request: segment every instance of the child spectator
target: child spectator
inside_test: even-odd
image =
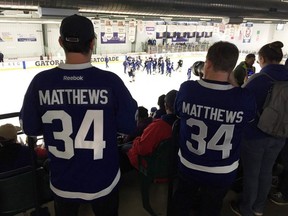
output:
[[[17,133],[20,129],[11,124],[6,124],[1,126],[0,127],[0,172],[5,172],[11,170],[12,170],[32,164],[31,155],[29,149],[29,147],[23,145],[17,141]]]

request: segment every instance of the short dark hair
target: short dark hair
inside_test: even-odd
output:
[[[276,41],[265,45],[259,50],[258,55],[262,57],[263,57],[266,62],[270,62],[275,61],[280,62],[282,60],[283,56],[282,47],[284,46],[282,42],[278,41]]]
[[[163,94],[159,96],[158,99],[157,105],[158,104],[160,108],[165,108],[165,103],[164,105],[165,101],[165,94]]]
[[[138,108],[138,118],[143,118],[141,119],[146,118],[148,117],[148,109],[144,108],[146,107],[140,106]]]
[[[214,70],[221,70],[229,72],[231,72],[234,68],[237,62],[239,55],[239,51],[237,47],[233,44],[229,42],[221,41],[214,43],[208,50],[206,58],[208,60],[212,62]]]
[[[176,97],[178,91],[176,90],[172,90],[168,92],[165,97],[165,104],[166,108],[167,108],[172,112],[174,113],[174,105]]]
[[[245,56],[247,57],[245,59],[255,58],[253,59],[257,58],[254,56],[256,55],[251,53]]]

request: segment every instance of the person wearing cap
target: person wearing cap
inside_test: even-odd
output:
[[[28,146],[25,146],[20,143],[18,143],[17,138],[17,133],[20,129],[11,124],[5,124],[0,126],[0,172],[4,172],[12,170],[30,165],[32,165],[31,154]]]
[[[44,142],[48,150],[48,155],[50,159],[50,186],[55,196],[54,203],[56,216],[68,215],[72,216],[77,215],[81,203],[88,202],[92,207],[94,214],[98,216],[118,216],[118,184],[120,177],[119,158],[117,144],[117,133],[128,134],[134,131],[136,124],[137,103],[133,98],[121,79],[114,73],[91,66],[91,59],[92,51],[95,44],[95,35],[92,21],[83,16],[73,15],[65,18],[61,21],[59,43],[64,50],[66,58],[65,62],[57,67],[38,73],[31,82],[26,92],[20,114],[20,123],[25,134],[32,136],[43,135]]]
[[[177,91],[175,90],[171,90],[166,94],[165,98],[165,102],[166,114],[161,116],[161,118],[153,120],[153,122],[148,125],[144,130],[141,136],[136,137],[133,142],[131,148],[127,152],[130,162],[133,167],[138,168],[138,155],[150,155],[156,148],[160,142],[167,139],[172,137],[172,129],[173,123],[178,119],[174,113],[174,102],[176,97]]]
[[[180,118],[179,145],[178,185],[173,196],[173,215],[178,216],[190,215],[191,207],[198,211],[196,215],[215,216],[220,216],[223,200],[226,194],[235,180],[240,156],[240,144],[242,132],[247,123],[255,118],[256,110],[256,102],[253,93],[246,89],[235,87],[229,82],[229,77],[238,60],[239,52],[238,48],[233,44],[225,41],[221,41],[213,44],[208,50],[204,67],[204,75],[201,79],[193,81],[186,81],[181,84],[175,103],[175,113]]]

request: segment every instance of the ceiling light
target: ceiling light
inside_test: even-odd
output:
[[[33,10],[37,10],[38,8],[38,6],[28,5],[5,5],[7,4],[3,5],[0,4],[0,8],[13,9],[22,9]]]
[[[209,18],[200,18],[201,21],[211,21],[211,19]]]

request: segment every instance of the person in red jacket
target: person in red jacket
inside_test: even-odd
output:
[[[172,128],[173,124],[178,117],[174,114],[174,104],[177,92],[176,90],[171,90],[166,94],[165,99],[165,104],[166,114],[160,118],[155,120],[146,127],[141,136],[136,137],[133,142],[132,147],[128,150],[127,154],[131,163],[133,167],[138,168],[138,155],[143,155],[143,156],[152,154],[157,147],[160,142],[171,137],[172,135]]]

